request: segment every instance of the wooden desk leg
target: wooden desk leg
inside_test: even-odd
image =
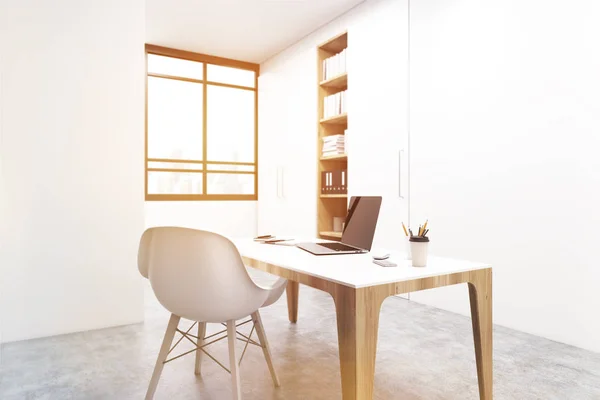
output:
[[[373,396],[375,364],[377,343],[380,308],[382,301],[370,288],[364,289],[355,289],[339,285],[332,293],[336,306],[338,333],[338,338],[343,400],[372,400]]]
[[[474,279],[468,284],[472,319],[477,369],[480,398],[482,400],[492,400],[493,396],[493,344],[492,340],[493,334],[492,311],[492,273],[490,269],[485,269],[474,274]]]
[[[297,323],[298,312],[299,290],[299,283],[294,281],[289,280],[287,285],[286,292],[287,296],[288,312],[289,321],[293,323]]]

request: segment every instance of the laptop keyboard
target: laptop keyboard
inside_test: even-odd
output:
[[[353,247],[337,242],[333,243],[319,243],[319,245],[335,251],[353,251],[358,250],[357,248]]]

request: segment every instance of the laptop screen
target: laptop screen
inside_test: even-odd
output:
[[[379,213],[382,200],[381,196],[359,196],[355,197],[351,197],[348,211],[345,222],[345,225],[341,240],[342,243],[370,251],[371,249]]]

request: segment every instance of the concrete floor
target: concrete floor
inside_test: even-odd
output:
[[[168,314],[148,292],[146,323],[128,326],[7,344],[3,345],[0,372],[0,400],[59,399],[143,399],[168,319]],[[385,302],[382,309],[375,383],[375,399],[448,399],[465,400],[478,398],[477,383],[470,319],[465,317],[392,297]],[[244,400],[341,399],[334,306],[330,295],[302,286],[299,321],[296,325],[288,323],[285,297],[262,313],[282,387],[274,390],[261,350],[250,345],[241,367]],[[494,332],[494,399],[600,400],[600,355],[497,326]],[[192,354],[167,364],[157,390],[156,399],[182,400],[191,399],[218,400],[231,398],[229,375],[206,357],[203,363],[203,377],[194,376],[194,358]],[[213,344],[213,353],[227,366],[227,343],[223,341]],[[216,325],[209,328],[210,333],[220,328]],[[469,298],[465,286],[465,302]],[[258,280],[270,279],[261,275]],[[184,344],[182,350],[192,348]]]

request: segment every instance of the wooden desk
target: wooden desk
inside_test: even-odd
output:
[[[488,265],[435,257],[430,257],[428,266],[424,268],[414,268],[399,254],[392,253],[391,259],[400,265],[395,268],[384,268],[373,264],[370,254],[354,255],[324,256],[318,257],[294,247],[259,244],[249,240],[234,241],[239,250],[246,265],[291,280],[287,289],[289,320],[296,323],[298,306],[298,283],[304,284],[331,294],[336,306],[339,351],[343,400],[371,400],[373,396],[373,387],[380,308],[382,303],[388,296],[462,283],[468,283],[473,329],[480,399],[492,400],[492,270]]]

